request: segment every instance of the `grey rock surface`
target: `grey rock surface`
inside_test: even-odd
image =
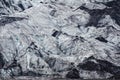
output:
[[[3,77],[27,76],[49,76],[65,78],[69,73],[75,75],[74,69],[76,69],[77,73],[79,77],[85,79],[91,79],[98,78],[96,79],[113,78],[119,78],[120,74],[120,21],[119,23],[120,17],[120,0],[1,0],[0,3],[0,76]],[[74,76],[71,78],[77,78]],[[69,76],[66,77],[69,78]]]

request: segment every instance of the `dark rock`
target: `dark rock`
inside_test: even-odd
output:
[[[21,65],[18,63],[16,59],[14,59],[12,63],[6,66],[5,66],[4,70],[10,70],[11,72],[10,76],[13,77],[13,76],[17,76],[22,75],[23,72],[22,69]]]
[[[17,5],[23,10],[25,10],[24,6],[20,3]]]
[[[75,68],[75,66],[74,62],[71,62],[68,68],[68,70],[73,70],[71,69]]]
[[[106,72],[110,73],[114,75],[120,75],[120,66],[117,66],[109,62],[104,60],[97,59],[93,58],[95,59],[89,59],[84,62],[79,64],[78,67],[81,69],[91,71],[99,71]]]
[[[108,41],[104,38],[100,36],[101,37],[94,38],[102,42],[107,43]]]
[[[43,57],[43,53],[42,55],[41,52],[38,47],[35,43],[36,42],[31,42],[27,49],[29,52],[34,51],[36,52],[34,53],[38,56]]]
[[[111,8],[108,13],[111,17],[113,19],[114,19],[117,24],[120,25],[120,1],[119,0],[116,0],[109,2],[105,4],[106,6],[111,7]]]
[[[50,68],[54,67],[55,63],[56,63],[56,59],[54,58],[49,58],[45,60],[48,64],[49,64]]]
[[[119,0],[115,0],[113,1],[108,2],[106,3],[102,3],[104,4],[108,7],[109,7],[111,8],[107,8],[100,10],[102,9],[89,9],[87,8],[83,5],[78,8],[79,9],[84,10],[89,13],[91,17],[90,17],[89,21],[86,25],[86,27],[89,26],[94,26],[98,28],[101,27],[105,27],[103,26],[99,26],[98,24],[101,19],[104,18],[105,15],[110,15],[112,19],[114,19],[117,24],[120,25],[120,1]]]
[[[38,46],[34,43],[36,42],[31,42],[28,48],[28,49],[37,50]]]
[[[54,16],[56,11],[57,10],[52,10],[50,13],[51,16]]]
[[[2,0],[4,4],[8,7],[10,7],[10,5],[6,0]]]
[[[35,76],[33,77],[38,76],[42,76],[42,74],[34,72],[35,71],[26,71],[28,72],[23,72],[23,76]]]
[[[84,63],[82,63],[78,65],[78,67],[84,70],[94,71],[98,71],[99,70],[100,71],[99,67],[101,67],[99,65],[92,61],[87,61]]]
[[[115,75],[109,78],[107,79],[114,80],[119,80],[120,79],[120,75]]]
[[[3,56],[0,52],[0,69],[3,68],[3,67],[5,63],[3,57]]]
[[[51,35],[54,37],[56,37],[61,33],[59,31],[53,31],[55,32]]]
[[[109,16],[110,15],[112,19],[114,19],[117,24],[120,25],[120,0],[115,0],[105,3],[106,6],[110,7],[109,11],[107,8],[108,12]]]
[[[75,40],[74,38],[73,41],[77,41],[80,40],[82,42],[86,41],[83,37],[79,36],[81,37],[78,36],[75,36]]]
[[[77,27],[78,28],[80,29],[81,26],[78,24]]]
[[[11,23],[15,21],[20,21],[26,18],[20,17],[3,17],[0,21],[0,26],[4,26],[5,25]]]
[[[109,7],[113,7],[117,6],[120,7],[120,1],[118,0],[112,0],[114,1],[110,1],[106,3],[104,3],[104,4]]]
[[[66,78],[75,79],[79,79],[80,78],[79,73],[79,71],[75,68],[73,68],[73,69],[69,71],[66,75]]]
[[[86,28],[88,26],[92,26],[99,27],[98,24],[99,21],[103,18],[106,13],[106,11],[104,10],[99,9],[95,9],[91,10],[83,6],[79,7],[81,10],[84,10],[90,14],[90,18],[89,21],[86,25]]]

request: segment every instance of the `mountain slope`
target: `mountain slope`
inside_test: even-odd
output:
[[[73,74],[78,74],[77,78],[99,78],[101,79],[106,78],[115,78],[115,76],[119,76],[120,70],[119,64],[120,60],[119,58],[120,54],[120,31],[119,33],[120,27],[118,22],[119,16],[117,20],[114,16],[116,16],[120,12],[115,12],[117,7],[109,6],[109,0],[105,0],[105,2],[101,2],[93,1],[94,2],[76,0],[76,1],[71,0],[69,1],[60,0],[56,1],[52,0],[48,0],[44,1],[40,0],[41,1],[25,1],[22,5],[27,7],[22,8],[22,7],[18,5],[18,1],[16,6],[20,8],[15,10],[11,4],[9,8],[4,1],[0,1],[6,5],[1,8],[7,10],[0,16],[0,46],[1,60],[4,60],[0,64],[1,64],[0,69],[0,76],[28,76],[40,76],[45,75],[73,78],[77,77]],[[105,14],[112,11],[113,9],[114,14]],[[115,1],[116,5],[119,1]],[[106,13],[102,13],[105,9]],[[28,2],[31,4],[28,6]],[[12,13],[8,12],[11,11]],[[72,75],[74,76],[68,76]]]

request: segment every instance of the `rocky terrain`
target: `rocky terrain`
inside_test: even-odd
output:
[[[21,76],[46,77],[50,77],[78,79],[119,79],[120,73],[120,0],[1,0],[0,3],[0,77],[14,77]]]

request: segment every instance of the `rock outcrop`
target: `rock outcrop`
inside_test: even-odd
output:
[[[100,79],[109,78],[113,79],[119,78],[120,70],[120,25],[119,18],[120,20],[120,1],[118,0],[1,0],[0,3],[0,77],[29,76],[55,76],[59,77],[91,79],[95,78]]]

